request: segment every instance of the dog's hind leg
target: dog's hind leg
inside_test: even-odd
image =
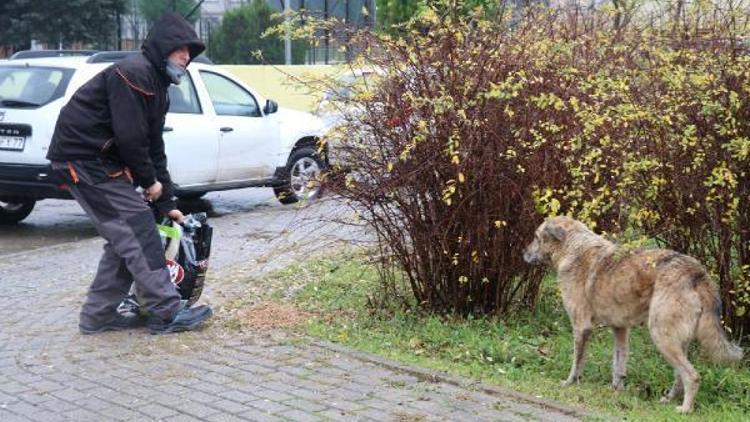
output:
[[[672,389],[675,396],[681,391],[681,385],[684,392],[683,404],[675,409],[680,413],[688,413],[693,410],[694,400],[700,384],[700,377],[698,373],[688,360],[687,347],[694,336],[700,314],[700,303],[689,295],[682,295],[677,299],[670,299],[668,295],[656,295],[652,301],[650,308],[648,325],[650,333],[656,347],[664,357],[675,370],[675,382]],[[667,398],[671,398],[668,393]]]
[[[614,340],[612,379],[612,388],[619,390],[624,388],[624,381],[626,376],[626,372],[629,350],[629,329],[627,328],[615,327],[617,328],[613,328]]]
[[[700,377],[698,373],[688,360],[687,356],[684,352],[684,345],[677,344],[671,339],[660,338],[658,341],[655,339],[656,346],[666,359],[675,369],[675,382],[670,394],[674,391],[675,396],[679,393],[681,389],[684,390],[683,404],[675,409],[680,413],[690,413],[693,409],[694,400],[700,384]],[[671,397],[668,393],[667,398]]]
[[[589,325],[582,329],[574,328],[574,347],[573,360],[570,373],[567,379],[561,383],[566,386],[580,381],[585,358],[585,351],[587,343],[592,331]]]
[[[662,403],[668,403],[681,396],[684,394],[684,388],[681,375],[679,371],[676,368],[674,371],[674,382],[671,388],[666,395],[661,398],[660,401]]]

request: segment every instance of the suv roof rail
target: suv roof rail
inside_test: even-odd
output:
[[[88,63],[102,63],[115,62],[122,59],[134,54],[140,53],[140,50],[134,50],[130,51],[105,51],[97,52],[91,55],[87,60]],[[194,58],[193,61],[199,63],[210,64],[214,64],[209,58],[204,55],[199,55]]]
[[[87,60],[88,63],[100,63],[115,62],[119,60],[123,59],[131,55],[139,53],[139,51],[132,50],[134,51],[103,51],[97,52],[89,57]]]
[[[192,60],[194,62],[212,65],[215,64],[211,59],[206,56],[202,54],[197,56]]]
[[[95,50],[19,50],[8,58],[12,60],[17,59],[44,58],[53,57],[80,56],[90,56],[98,52]]]
[[[137,54],[141,50],[121,51],[76,50],[19,50],[9,57],[10,60],[38,58],[65,57],[84,56],[88,56],[87,63],[106,63],[115,62],[133,54]],[[214,64],[209,58],[201,54],[193,59],[194,62],[208,64]]]

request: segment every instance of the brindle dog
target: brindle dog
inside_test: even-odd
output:
[[[574,346],[572,367],[568,378],[562,384],[569,385],[580,380],[583,366],[585,347],[594,326],[601,325],[612,327],[614,334],[614,350],[612,387],[619,390],[623,387],[628,356],[629,328],[646,321],[655,346],[674,369],[675,381],[669,392],[661,400],[666,403],[684,394],[682,405],[676,408],[679,413],[691,413],[700,381],[699,375],[688,359],[687,346],[695,338],[713,361],[734,362],[742,359],[742,349],[728,341],[720,322],[720,298],[704,267],[694,258],[669,250],[661,249],[627,251],[594,233],[579,221],[566,217],[554,217],[546,220],[536,231],[534,239],[525,250],[524,259],[530,263],[547,263],[555,270],[562,295],[563,303],[573,326]]]

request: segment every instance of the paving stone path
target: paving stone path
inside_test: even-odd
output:
[[[482,420],[500,421],[551,420],[557,421],[578,420],[586,415],[580,410],[406,366],[313,339],[289,336],[281,332],[260,333],[243,330],[220,329],[215,323],[200,332],[155,337],[142,330],[83,336],[77,332],[78,309],[101,252],[102,242],[98,238],[4,256],[0,263],[0,307],[4,314],[0,322],[0,421],[248,421],[376,420],[381,421]],[[310,232],[290,222],[300,220],[298,213],[261,209],[251,215],[227,216],[213,221],[217,232],[205,300],[217,308],[239,294],[253,294],[250,288],[233,284],[237,274],[256,276],[308,255],[309,251],[292,245],[310,245]]]

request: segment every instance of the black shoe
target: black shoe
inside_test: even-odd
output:
[[[212,309],[207,305],[192,307],[193,308],[184,307],[178,311],[172,320],[165,320],[154,315],[150,316],[148,320],[148,324],[151,334],[162,334],[196,330],[201,326],[203,322],[213,314]]]
[[[128,329],[141,327],[145,325],[146,319],[140,316],[124,316],[116,312],[114,317],[109,321],[104,323],[91,325],[85,325],[79,322],[79,329],[82,334],[86,335],[98,333],[106,331],[118,331]]]
[[[140,308],[137,298],[135,294],[132,294],[128,296],[118,305],[117,310],[118,313],[125,317],[133,317],[141,315]]]

